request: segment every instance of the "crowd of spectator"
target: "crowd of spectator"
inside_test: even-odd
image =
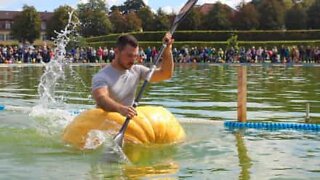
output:
[[[307,46],[308,47],[298,46],[300,47],[295,46],[289,47],[281,46],[280,48],[276,47],[270,48],[271,49],[260,47],[256,48],[254,46],[250,48],[240,47],[239,49],[231,48],[224,50],[221,48],[215,49],[217,48],[199,47],[183,48],[179,50],[175,49],[174,48],[173,52],[176,62],[183,62],[181,63],[190,62],[200,62],[223,63],[262,63],[266,62],[277,63],[320,63],[320,48]]]
[[[21,46],[0,46],[0,63],[5,63],[9,64],[14,63],[38,63],[43,62],[47,63],[48,62],[52,59],[54,55],[53,50],[46,46],[39,47],[41,46],[36,47],[32,46],[25,47]]]
[[[297,46],[287,47],[285,46],[269,48],[257,47],[259,48],[253,47],[249,48],[241,47],[237,49],[235,48],[230,48],[225,50],[221,48],[203,47],[186,47],[178,49],[173,47],[173,56],[176,63],[198,63],[202,62],[207,63],[262,63],[266,62],[277,63],[320,63],[320,47],[302,46]],[[46,63],[53,59],[54,53],[52,49],[46,46],[39,46],[35,47],[31,46],[26,47],[18,46],[0,46],[0,63],[37,63],[44,62]],[[111,62],[114,57],[115,53],[114,49],[105,47],[103,48],[99,47],[99,48],[88,47],[86,48],[75,48],[68,51],[66,57],[75,63],[94,63]],[[149,47],[145,49],[140,48],[139,52],[140,56],[140,62],[153,62],[158,53],[158,49],[155,47]]]

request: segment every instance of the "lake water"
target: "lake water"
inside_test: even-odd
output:
[[[150,179],[154,178],[185,179],[320,179],[320,139],[319,132],[306,132],[290,130],[273,131],[248,129],[244,130],[230,130],[223,127],[222,120],[236,120],[237,92],[237,67],[226,65],[182,64],[176,66],[174,77],[171,80],[150,85],[144,94],[141,105],[158,105],[166,107],[180,120],[187,133],[187,139],[184,143],[168,146],[146,147],[135,145],[125,145],[124,150],[128,157],[136,160],[131,164],[111,164],[103,161],[103,155],[104,147],[93,150],[82,151],[74,149],[61,142],[61,133],[66,125],[72,120],[73,116],[67,113],[73,110],[79,110],[93,108],[94,104],[89,92],[92,75],[102,67],[95,65],[77,65],[72,67],[73,71],[67,75],[66,80],[61,82],[57,86],[56,96],[62,102],[60,107],[55,110],[44,110],[35,106],[40,102],[37,90],[39,79],[43,72],[43,67],[26,65],[6,66],[0,66],[0,104],[12,107],[16,107],[17,111],[9,110],[0,111],[0,179],[101,179],[105,178],[122,179]],[[248,66],[248,120],[257,121],[305,122],[306,103],[310,104],[311,123],[320,123],[320,67],[303,66],[299,67],[287,66]]]

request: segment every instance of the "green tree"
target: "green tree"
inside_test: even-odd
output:
[[[304,8],[299,4],[295,4],[292,8],[287,11],[285,17],[285,24],[287,29],[305,29],[307,24],[307,14]]]
[[[141,20],[137,15],[136,13],[132,11],[133,12],[127,13],[125,19],[126,17],[127,27],[127,31],[131,32],[134,31],[140,31],[142,28],[142,24]]]
[[[122,8],[123,10],[122,6],[118,6],[115,5],[111,6],[110,10],[111,12],[109,13],[114,13],[112,12],[116,10],[121,11]]]
[[[136,12],[143,8],[147,7],[147,6],[144,2],[143,0],[126,0],[123,5],[115,6],[115,5],[111,7],[111,11],[113,11],[117,9],[123,14],[126,14],[132,11]]]
[[[230,34],[232,35],[228,38],[227,43],[227,49],[235,48],[233,49],[237,50],[239,49],[238,43],[239,45],[238,40],[238,36],[235,34]]]
[[[226,30],[231,29],[231,20],[230,22],[231,16],[231,9],[227,8],[228,7],[219,2],[218,2],[214,4],[213,8],[209,11],[207,15],[204,16],[203,26],[205,29],[212,30]]]
[[[261,0],[252,0],[250,3],[254,5],[256,7],[258,7],[261,2]]]
[[[292,8],[297,2],[294,0],[281,0],[282,5],[285,7],[285,10],[288,10]]]
[[[259,14],[254,5],[250,3],[245,4],[245,3],[238,5],[238,10],[235,14],[234,18],[233,19],[233,23],[235,28],[241,30],[248,30],[257,29],[259,26]]]
[[[119,10],[120,9],[114,9],[111,14],[110,16],[110,20],[113,26],[113,32],[118,33],[126,32],[127,28],[127,23],[125,18],[121,13]]]
[[[56,35],[55,31],[59,32],[67,25],[69,17],[69,14],[67,14],[73,10],[70,6],[64,5],[65,6],[61,6],[54,10],[53,16],[51,17],[47,23],[47,27],[46,32],[48,38],[51,39],[55,37],[56,37]]]
[[[26,43],[27,41],[32,44],[36,39],[40,37],[40,35],[41,21],[40,16],[36,9],[32,6],[23,5],[23,11],[14,18],[14,22],[11,31],[12,36],[16,39],[23,43]]]
[[[259,19],[261,29],[282,29],[284,25],[284,16],[285,10],[282,6],[282,3],[278,0],[262,0],[258,7],[258,10],[260,14],[260,21]]]
[[[138,11],[137,12],[138,17],[141,19],[142,23],[142,27],[144,31],[149,31],[154,29],[153,27],[155,16],[153,12],[151,11],[149,7],[146,7],[142,8]]]
[[[307,12],[308,19],[307,23],[309,28],[315,29],[319,29],[320,27],[320,10],[319,12],[320,6],[320,0],[315,0],[315,1],[310,7]]]
[[[104,35],[109,34],[112,30],[112,25],[107,15],[108,11],[105,2],[102,0],[89,0],[89,2],[88,3],[80,4],[78,6],[78,13],[79,19],[81,23],[81,31],[80,29],[81,34],[85,37]]]
[[[315,1],[316,0],[303,0],[301,3],[301,0],[296,0],[298,1],[297,4],[299,1],[299,4],[300,2],[303,7],[308,9]]]
[[[108,9],[107,5],[104,0],[90,0],[86,3],[80,3],[78,6],[79,9],[91,9],[96,11],[100,11],[108,13]]]
[[[194,8],[190,11],[190,12],[180,24],[178,27],[179,30],[195,30],[200,29],[201,23],[201,14],[198,9]]]
[[[135,11],[135,12],[140,10],[142,8],[146,7],[146,5],[143,0],[126,0],[124,3],[124,5],[126,12]]]
[[[290,9],[296,4],[300,4],[305,8],[307,8],[311,6],[315,0],[277,0],[284,6],[286,10]],[[257,7],[260,5],[263,0],[251,0],[253,1],[249,2]]]
[[[168,30],[171,24],[170,25],[169,15],[168,15],[160,8],[159,8],[155,17],[155,21],[154,22],[152,31],[153,30]]]

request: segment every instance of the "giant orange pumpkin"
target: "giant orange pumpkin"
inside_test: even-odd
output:
[[[185,137],[185,133],[179,122],[177,120],[172,113],[162,107],[148,106],[137,107],[137,111],[138,115],[131,120],[124,136],[124,141],[128,143],[145,144],[169,144],[182,141]],[[116,133],[118,132],[125,120],[125,117],[115,112],[107,112],[98,108],[97,109],[93,109],[83,112],[74,119],[65,129],[63,135],[63,140],[68,143],[78,148],[82,149],[87,141],[88,133],[92,130],[98,130]]]

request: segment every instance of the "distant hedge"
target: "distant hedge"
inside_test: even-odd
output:
[[[266,31],[179,31],[175,32],[174,37],[176,42],[181,41],[225,41],[233,34],[238,34],[238,41],[295,41],[316,40],[320,40],[320,30],[290,30],[286,31],[278,30],[274,31],[270,30]],[[133,35],[140,41],[160,41],[166,31],[156,31],[154,32],[138,32],[130,33]],[[120,34],[111,34],[109,35],[90,38],[85,39],[90,43],[96,42],[115,41]]]
[[[264,47],[271,48],[275,46],[280,47],[281,45],[290,46],[294,46],[298,45],[309,46],[307,45],[314,46],[320,46],[320,40],[315,40],[313,41],[239,41],[239,46],[244,47],[253,47],[251,46],[260,47],[258,46]],[[185,47],[209,47],[222,48],[226,48],[228,42],[224,41],[209,41],[211,42],[205,41],[177,41],[174,43],[174,47],[178,48]],[[106,41],[102,42],[98,42],[90,43],[87,45],[94,47],[114,47],[115,45],[115,41]],[[149,46],[151,47],[155,46],[156,47],[160,47],[161,45],[161,41],[140,41],[139,44],[141,47],[145,48]]]

